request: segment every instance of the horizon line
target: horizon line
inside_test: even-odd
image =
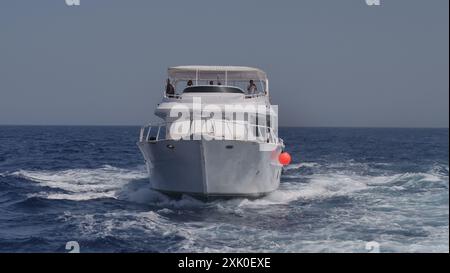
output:
[[[428,127],[422,126],[423,127],[400,126],[324,126],[320,125],[316,126],[306,125],[308,126],[298,125],[281,125],[277,127],[284,128],[340,128],[359,129],[357,128],[366,129],[425,129],[449,129],[449,127],[442,127],[432,126]],[[127,124],[0,124],[0,127],[14,126],[19,127],[62,127],[141,127],[145,125]]]

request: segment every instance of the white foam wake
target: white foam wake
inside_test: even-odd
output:
[[[72,169],[57,171],[38,171],[22,170],[12,173],[12,175],[24,178],[38,183],[43,186],[49,187],[53,189],[59,189],[64,191],[64,193],[51,193],[42,192],[37,195],[50,199],[87,200],[91,199],[109,197],[115,197],[116,191],[132,180],[145,178],[147,175],[146,170],[142,167],[134,169],[123,169],[106,165],[96,169]]]
[[[362,175],[351,173],[325,173],[301,176],[307,182],[302,182],[292,181],[281,183],[279,189],[263,198],[252,200],[245,199],[236,204],[239,206],[255,206],[275,204],[286,204],[298,200],[306,200],[323,199],[338,196],[349,196],[356,192],[369,189],[375,187],[383,187],[393,190],[404,190],[408,187],[422,184],[423,186],[435,183],[446,183],[448,186],[448,177],[431,172],[429,173],[409,173],[385,175],[374,176]]]
[[[314,162],[305,162],[301,163],[297,163],[288,165],[282,168],[285,170],[294,170],[302,168],[310,168],[319,166],[319,164]]]
[[[8,175],[20,177],[38,183],[42,186],[64,191],[60,193],[53,191],[42,191],[38,193],[30,194],[29,197],[35,196],[50,199],[82,201],[102,198],[115,198],[127,201],[158,206],[162,207],[183,208],[202,206],[206,203],[185,195],[180,199],[174,199],[151,189],[147,180],[148,174],[144,166],[140,166],[130,169],[117,168],[109,165],[105,165],[100,168],[92,169],[73,169],[53,171],[44,171],[22,170],[14,172]],[[135,184],[130,182],[144,179],[143,183],[139,183]]]
[[[63,190],[59,193],[54,191],[42,191],[36,195],[50,199],[87,200],[98,198],[119,198],[129,201],[166,207],[187,207],[204,205],[205,203],[187,196],[177,201],[150,189],[149,183],[140,183],[133,185],[132,181],[146,179],[148,175],[144,165],[130,169],[124,169],[106,165],[96,169],[73,169],[54,171],[42,171],[22,170],[9,174],[36,182],[43,186]],[[427,173],[409,173],[372,176],[368,175],[361,175],[349,172],[321,173],[306,175],[299,174],[295,176],[290,175],[289,181],[282,182],[279,189],[265,197],[254,200],[242,199],[215,202],[221,206],[234,208],[245,206],[257,206],[275,204],[286,204],[298,200],[308,200],[350,195],[354,192],[376,187],[385,187],[396,190],[401,190],[408,186],[426,185],[432,183],[444,183],[448,186],[448,172],[443,174],[434,169]],[[306,166],[317,166],[315,162]]]

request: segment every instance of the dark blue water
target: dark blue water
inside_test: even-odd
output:
[[[449,252],[449,206],[448,129],[347,129],[325,128],[281,128],[280,133],[293,157],[293,164],[285,168],[280,189],[266,197],[256,200],[238,199],[203,202],[186,196],[177,201],[149,189],[143,160],[135,144],[138,136],[138,127],[0,127],[0,252],[65,252],[66,241],[78,241],[82,252],[198,252],[209,251],[340,252],[366,252],[366,242],[375,241],[381,252]]]

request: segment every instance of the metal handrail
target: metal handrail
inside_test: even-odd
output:
[[[182,95],[180,94],[174,93],[176,94],[167,94],[165,91],[164,93],[164,97],[166,98],[170,98],[181,99],[182,97]]]
[[[262,97],[266,96],[268,94],[267,91],[257,91],[257,92],[250,94],[246,93],[242,95],[244,95],[244,99],[249,99],[253,98]],[[164,93],[164,97],[170,99],[183,99],[182,94],[174,93],[176,94],[167,94],[165,91]]]
[[[249,127],[256,128],[260,137],[256,137],[256,142],[277,144],[279,143],[283,144],[282,139],[278,138],[276,135],[274,128],[262,125],[251,124],[247,122],[243,121],[229,120],[220,120],[214,119],[212,120],[201,120],[205,122],[208,121],[214,121],[211,126],[213,135],[217,136],[216,135],[217,131],[216,125],[216,121],[219,123],[225,124],[230,132],[234,132],[230,126],[230,124],[235,125],[244,125],[246,130],[245,132],[248,137]],[[154,124],[150,123],[141,127],[140,134],[139,142],[155,142],[165,140],[169,140],[172,138],[167,138],[167,131],[165,137],[161,138],[161,130],[164,126],[165,131],[167,127],[177,122],[163,122]],[[190,121],[189,135],[193,135],[192,128],[193,121]],[[152,138],[152,129],[157,127],[156,135]],[[261,141],[262,132],[266,132],[267,134],[265,138]],[[202,134],[206,133],[209,134],[210,132],[205,132],[201,131]],[[235,139],[236,137],[234,134],[233,136]],[[223,134],[221,137],[225,137]],[[224,133],[224,131],[221,132]]]
[[[258,91],[258,92],[251,94],[245,94],[244,98],[246,99],[258,97],[262,97],[267,95],[267,92],[265,91]]]

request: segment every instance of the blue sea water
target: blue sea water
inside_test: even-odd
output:
[[[65,246],[67,241],[78,241],[81,252],[254,252],[367,252],[366,243],[375,241],[381,252],[449,252],[449,164],[448,129],[361,129],[339,128],[280,128],[280,134],[293,158],[293,163],[284,169],[279,190],[265,197],[253,200],[243,198],[205,202],[186,196],[179,199],[173,199],[149,189],[145,166],[136,145],[138,127],[89,127],[1,126],[0,131],[0,252],[66,252]]]

